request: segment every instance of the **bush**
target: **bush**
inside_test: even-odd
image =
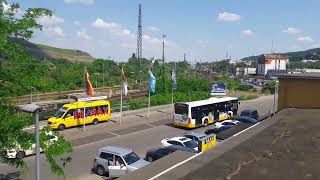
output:
[[[264,86],[262,89],[262,90],[263,93],[267,93],[274,94],[275,90],[276,82],[274,81],[268,81]]]
[[[240,86],[236,88],[236,90],[243,91],[249,91],[253,89],[256,89],[251,85],[245,84],[241,84]]]
[[[250,100],[258,98],[258,96],[256,95],[248,95],[244,96],[240,96],[238,99],[242,101]]]

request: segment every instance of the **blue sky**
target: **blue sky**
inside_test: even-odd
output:
[[[44,7],[54,10],[54,17],[44,17],[39,20],[45,27],[43,31],[37,31],[31,41],[63,48],[78,49],[86,51],[96,58],[106,58],[110,57],[118,61],[126,61],[131,54],[136,51],[136,40],[138,4],[142,3],[143,15],[143,56],[147,58],[154,57],[161,58],[161,38],[163,34],[167,34],[166,43],[166,57],[169,61],[183,59],[183,53],[187,53],[187,60],[191,62],[198,61],[211,61],[225,57],[228,52],[235,60],[253,54],[270,53],[273,41],[275,52],[284,52],[309,49],[315,47],[320,47],[320,38],[318,18],[320,14],[320,0],[270,0],[266,1],[250,0],[197,0],[139,0],[29,0],[21,1],[11,0],[8,2],[19,2],[23,10],[29,7]]]

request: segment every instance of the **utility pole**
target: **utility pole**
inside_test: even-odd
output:
[[[164,88],[165,93],[166,92],[165,79],[165,41],[166,35],[163,35],[162,38],[163,42],[162,43],[162,84]]]
[[[137,40],[137,53],[138,65],[139,63],[138,67],[139,67],[137,74],[138,72],[138,84],[140,88],[140,81],[141,83],[140,74],[141,66],[142,50],[142,15],[141,4],[139,4],[139,8],[138,21]]]
[[[105,66],[104,68],[105,64],[104,62],[103,65],[103,87],[105,87]]]

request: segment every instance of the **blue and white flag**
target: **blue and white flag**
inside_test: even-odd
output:
[[[171,77],[173,84],[172,85],[172,89],[175,90],[177,89],[176,76],[175,72],[173,69],[171,72]]]
[[[156,79],[152,72],[151,71],[150,69],[148,73],[149,75],[149,90],[151,94],[155,93]]]

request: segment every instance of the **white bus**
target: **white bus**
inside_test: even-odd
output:
[[[173,119],[173,124],[176,126],[188,128],[194,128],[208,125],[218,121],[222,121],[230,118],[237,114],[238,108],[238,98],[234,97],[226,97],[218,98],[214,97],[206,100],[202,100],[198,101],[183,103],[175,103],[174,107],[175,111]]]

